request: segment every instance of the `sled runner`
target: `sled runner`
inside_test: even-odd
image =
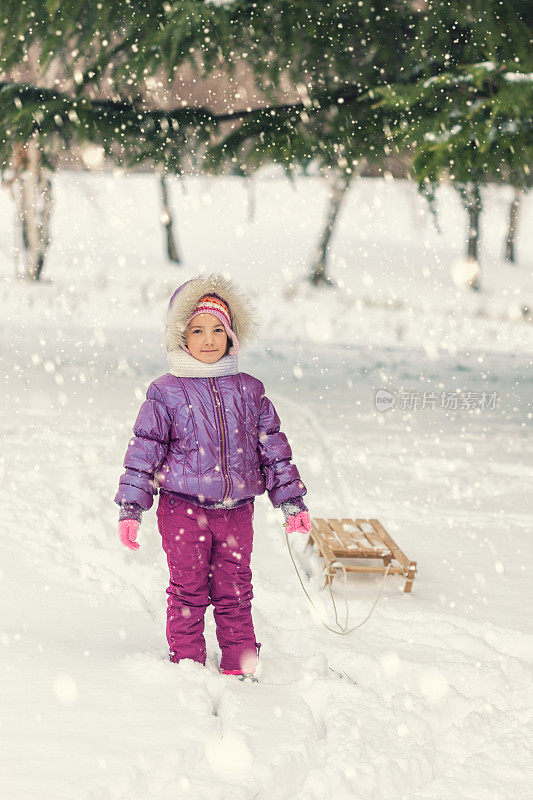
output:
[[[401,575],[406,578],[405,592],[410,592],[416,571],[416,562],[410,561],[377,519],[355,519],[331,519],[313,518],[307,546],[311,548],[315,544],[319,554],[324,560],[325,585],[332,581],[337,571],[344,569],[348,572],[373,573],[384,573],[389,564],[389,573]],[[383,564],[367,565],[353,563],[353,559],[375,559],[382,560]]]

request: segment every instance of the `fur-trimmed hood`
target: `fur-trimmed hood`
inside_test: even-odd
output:
[[[229,307],[231,320],[231,327],[241,345],[246,343],[258,334],[259,326],[257,319],[257,314],[245,292],[233,281],[220,274],[214,273],[207,276],[198,276],[182,284],[174,293],[169,303],[164,341],[167,351],[177,350],[185,342],[184,335],[187,322],[194,311],[200,298],[204,295],[210,293],[215,294],[227,303]]]

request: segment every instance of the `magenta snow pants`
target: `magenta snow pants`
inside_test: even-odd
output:
[[[233,509],[205,509],[161,492],[157,512],[158,524],[170,574],[170,583],[167,589],[167,623],[166,632],[170,650],[170,660],[175,662],[187,658],[204,664],[206,659],[206,646],[204,636],[204,617],[207,606],[213,603],[218,643],[222,652],[221,669],[253,672],[256,666],[260,644],[256,643],[251,612],[252,589],[250,564],[253,541],[254,500]]]

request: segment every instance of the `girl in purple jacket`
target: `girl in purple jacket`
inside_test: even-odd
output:
[[[159,489],[157,519],[170,574],[166,631],[172,662],[190,658],[205,665],[204,615],[208,604],[213,603],[218,642],[222,653],[220,668],[225,675],[248,675],[255,671],[261,644],[256,641],[251,614],[252,587],[250,564],[253,540],[254,497],[267,491],[272,504],[283,511],[287,530],[309,532],[311,525],[308,511],[302,499],[307,490],[292,459],[291,445],[280,428],[280,420],[259,379],[239,371],[237,356],[240,345],[254,336],[257,327],[247,297],[234,282],[218,274],[190,279],[176,290],[169,303],[165,340],[171,371],[152,382],[139,412],[124,460],[124,467],[115,501],[120,505],[119,534],[123,545],[138,550],[137,533],[143,510],[150,509]]]

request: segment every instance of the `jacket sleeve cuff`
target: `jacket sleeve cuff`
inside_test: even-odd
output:
[[[128,519],[134,520],[141,523],[143,509],[136,503],[123,503],[120,505],[119,516],[119,521],[123,520]]]
[[[286,522],[290,516],[298,514],[303,511],[308,511],[306,506],[301,497],[296,497],[286,501],[281,504],[280,507],[284,515]]]

